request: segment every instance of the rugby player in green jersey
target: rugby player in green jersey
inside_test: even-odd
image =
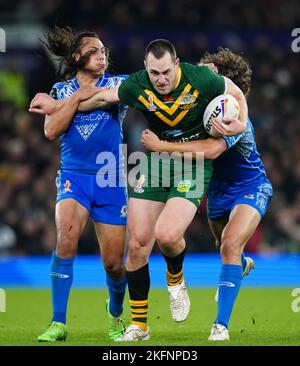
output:
[[[147,152],[147,161],[141,164],[135,187],[131,192],[128,209],[128,219],[129,239],[126,269],[132,317],[132,323],[117,341],[130,341],[147,340],[150,336],[149,328],[147,324],[148,300],[150,281],[148,258],[156,241],[167,263],[167,279],[171,313],[176,322],[185,321],[191,307],[183,274],[183,263],[185,252],[184,234],[191,222],[203,198],[211,177],[212,171],[211,161],[205,160],[200,164],[203,170],[197,182],[197,164],[192,161],[184,165],[183,169],[189,172],[189,180],[176,171],[179,165]],[[187,63],[179,63],[173,43],[160,39],[152,41],[147,47],[145,54],[145,69],[133,74],[118,87],[103,90],[88,100],[80,103],[79,110],[86,111],[102,107],[106,104],[124,103],[142,112],[149,124],[149,128],[161,138],[173,141],[180,139],[184,141],[204,139],[208,137],[201,122],[205,108],[212,99],[221,94],[226,93],[233,95],[238,101],[240,106],[240,120],[229,119],[227,133],[234,135],[243,132],[246,128],[248,108],[243,93],[231,80],[216,73],[206,66],[197,66]],[[168,178],[164,173],[169,162]],[[63,113],[64,108],[60,108],[54,113]]]

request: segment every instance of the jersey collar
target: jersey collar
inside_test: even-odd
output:
[[[179,84],[181,79],[181,75],[182,73],[180,65],[179,64],[177,71],[177,78],[174,91],[178,86]]]
[[[103,80],[107,78],[107,74],[105,72],[102,77],[99,78],[95,85],[96,87],[100,87],[103,81]],[[74,84],[77,90],[78,88],[79,90],[80,86],[78,82],[76,75],[74,78]]]

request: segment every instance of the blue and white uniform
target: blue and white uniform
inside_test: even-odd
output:
[[[119,104],[104,109],[87,112],[77,112],[74,117],[68,129],[60,136],[61,146],[61,154],[60,169],[56,177],[57,193],[57,202],[67,198],[73,198],[86,208],[94,221],[115,225],[125,225],[127,214],[127,199],[126,178],[124,172],[124,163],[121,148],[123,135],[122,130],[122,124],[128,108],[129,107]],[[52,89],[50,95],[56,99],[64,99],[71,96],[80,87],[75,77],[65,82],[57,82]],[[98,80],[96,87],[112,88],[125,80],[127,75],[114,76],[106,73]]]
[[[209,185],[207,197],[208,201],[207,206],[208,218],[212,220],[219,220],[228,219],[230,213],[237,204],[246,204],[255,208],[263,218],[272,198],[273,191],[271,182],[267,178],[265,169],[263,163],[257,150],[254,135],[254,130],[251,122],[248,118],[246,131],[239,135],[228,137],[223,137],[227,145],[227,150],[216,159],[213,164],[213,173],[211,181]]]

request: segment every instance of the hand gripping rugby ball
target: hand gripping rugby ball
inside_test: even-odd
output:
[[[207,133],[214,137],[219,137],[220,133],[214,130],[211,123],[211,118],[215,117],[222,120],[225,118],[239,118],[239,105],[236,99],[232,95],[228,94],[223,94],[214,98],[207,106],[204,112],[203,119],[204,126]]]

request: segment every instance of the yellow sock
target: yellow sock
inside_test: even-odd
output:
[[[130,300],[129,302],[131,307],[132,325],[136,325],[140,327],[143,331],[147,331],[147,322],[148,304],[148,300]]]
[[[175,274],[170,273],[168,269],[167,270],[167,282],[168,286],[175,286],[181,283],[182,283],[183,279],[183,269],[181,269],[181,271],[179,273]]]

